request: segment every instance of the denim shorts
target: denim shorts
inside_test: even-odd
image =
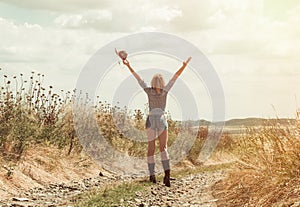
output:
[[[151,129],[160,131],[167,130],[168,126],[167,120],[166,119],[164,115],[148,115],[146,122],[146,129],[151,128]]]

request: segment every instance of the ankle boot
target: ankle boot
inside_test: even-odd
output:
[[[156,183],[155,172],[154,168],[155,170],[155,163],[148,163],[149,175],[150,173],[149,181],[153,183]]]
[[[155,175],[150,175],[149,180],[150,182],[155,183],[156,183],[156,179]]]
[[[169,165],[170,161],[168,160],[163,160],[162,163],[165,174],[163,181],[163,183],[166,185],[164,186],[170,187],[170,163]]]
[[[166,170],[165,173],[165,177],[164,175],[163,183],[166,185],[164,186],[170,187],[171,186],[170,181],[170,170]]]

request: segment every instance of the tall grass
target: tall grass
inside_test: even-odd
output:
[[[22,74],[15,76],[1,75],[3,78],[3,83],[0,89],[0,153],[4,159],[13,160],[17,160],[22,157],[24,150],[29,149],[31,145],[37,145],[55,146],[61,149],[67,149],[68,154],[75,150],[75,152],[80,152],[84,147],[96,153],[102,153],[103,148],[96,138],[100,132],[108,143],[117,150],[130,156],[145,157],[147,153],[147,137],[144,129],[145,125],[146,114],[139,109],[131,111],[124,107],[113,106],[104,101],[99,97],[93,101],[92,106],[86,103],[91,103],[88,95],[76,90],[70,91],[60,90],[58,94],[52,86],[45,86],[44,81],[44,75],[32,72],[28,77]],[[201,148],[208,134],[208,127],[200,127],[195,135],[194,124],[176,121],[172,119],[171,114],[166,113],[168,124],[169,139],[168,144],[170,146],[178,139],[182,139],[182,145],[189,145],[189,141],[196,135],[196,138],[191,149],[186,153],[189,160],[196,164],[200,153]],[[74,105],[78,109],[77,118],[74,120]],[[97,125],[96,130],[92,122],[96,119]],[[79,140],[78,128],[82,136]],[[78,131],[75,131],[75,123]]]
[[[147,152],[147,138],[144,128],[146,115],[139,109],[130,112],[126,107],[122,108],[114,106],[102,101],[101,97],[97,97],[92,107],[92,116],[89,108],[86,104],[89,100],[88,94],[82,94],[76,90],[70,91],[60,90],[58,94],[52,86],[45,86],[44,81],[44,75],[33,72],[28,76],[21,74],[14,76],[10,76],[2,74],[3,80],[0,90],[0,153],[2,157],[8,160],[16,160],[20,159],[24,152],[29,146],[38,144],[58,147],[62,149],[66,149],[69,155],[74,149],[79,153],[82,149],[81,144],[86,145],[95,145],[95,149],[102,149],[96,146],[102,144],[93,139],[96,131],[90,130],[92,126],[92,121],[91,117],[96,115],[97,127],[97,133],[101,133],[105,137],[106,141],[116,149],[131,156],[145,157]],[[185,138],[194,136],[195,132],[190,128],[194,127],[177,121],[174,121],[169,113],[166,114],[169,127],[169,147],[176,140],[179,133],[184,133]],[[192,161],[195,160],[199,154],[199,150],[207,134],[198,135],[188,158]],[[74,120],[73,107],[75,103],[80,110],[79,117],[77,120],[76,126],[85,133],[80,143],[74,128]],[[0,73],[4,72],[1,68]]]
[[[139,109],[130,112],[126,107],[122,108],[116,106],[112,106],[104,102],[98,100],[98,104],[95,106],[97,117],[97,122],[101,133],[105,138],[115,149],[127,154],[131,156],[140,157],[145,157],[147,154],[147,137],[145,129],[145,123],[146,115]],[[180,131],[180,122],[172,120],[171,115],[167,113],[166,115],[168,123],[168,145],[170,146],[176,140],[177,136]],[[156,142],[157,148],[156,146],[157,151],[158,149],[159,142]]]
[[[220,198],[219,205],[234,206],[290,206],[299,201],[300,189],[300,123],[299,116],[297,121],[288,125],[283,125],[271,123],[266,123],[263,127],[249,129],[244,137],[240,137],[237,149],[237,155],[239,159],[236,167],[227,179],[218,183],[215,187],[216,196]]]
[[[11,77],[3,74],[3,83],[0,89],[0,152],[4,158],[9,160],[20,159],[26,147],[32,144],[39,144],[54,145],[62,148],[68,145],[74,145],[74,130],[70,104],[72,100],[72,93],[68,91],[66,93],[62,90],[60,94],[54,93],[52,86],[45,87],[43,83],[44,79],[44,75],[32,72],[27,81],[23,74]]]

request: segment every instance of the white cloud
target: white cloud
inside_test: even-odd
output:
[[[262,11],[262,5],[258,2],[256,6],[254,3],[250,3],[237,7],[233,5],[232,8],[218,1],[218,5],[214,5],[215,10],[204,22],[211,26],[194,32],[193,39],[201,45],[209,54],[230,55],[246,55],[252,58],[286,58],[295,57],[300,54],[300,49],[298,46],[300,42],[299,27],[294,26],[299,16],[299,12],[292,12],[290,19],[286,21],[273,20],[264,15]],[[236,8],[241,8],[240,10]]]
[[[26,23],[21,25],[16,25],[13,21],[0,18],[0,29],[1,27],[0,38],[2,40],[6,40],[0,42],[0,57],[4,63],[7,59],[4,58],[7,58],[11,61],[30,61],[31,58],[35,61],[41,58],[39,52],[41,51],[36,51],[31,47],[32,41],[36,44],[41,44],[42,39],[40,34],[43,32],[41,26],[34,24],[34,25]]]
[[[82,28],[89,27],[94,28],[99,27],[103,27],[104,24],[108,24],[111,22],[112,18],[112,14],[110,11],[106,10],[90,10],[84,12],[80,14],[64,14],[57,17],[54,21],[57,25],[64,27],[71,28]]]
[[[144,31],[148,28],[152,31],[162,29],[168,26],[173,19],[182,16],[182,11],[175,7],[165,6],[158,8],[153,5],[154,4],[148,3],[150,4],[138,5],[131,6],[126,4],[125,8],[121,6],[119,7],[112,7],[108,9],[96,10],[86,10],[74,13],[60,14],[54,21],[56,25],[67,28],[77,28],[75,29],[92,28],[98,30],[102,32],[116,32],[120,31],[129,32]]]
[[[12,4],[18,7],[21,7],[33,10],[45,10],[55,12],[74,12],[81,11],[86,9],[90,9],[103,8],[109,6],[112,2],[108,0],[100,0],[102,1],[94,0],[83,0],[85,1],[79,0],[50,0],[52,1],[46,0],[38,0],[40,1],[32,0],[21,1],[17,0],[2,0],[1,2],[7,3],[8,4]]]
[[[145,14],[146,18],[146,20],[151,21],[149,22],[156,21],[164,21],[169,22],[173,19],[177,17],[181,17],[182,16],[182,12],[180,9],[176,8],[169,7],[167,6],[163,6],[165,7],[157,8],[156,8],[151,11],[147,14],[147,13]]]
[[[5,41],[0,41],[0,57],[1,67],[12,74],[17,74],[21,72],[28,73],[34,69],[44,74],[52,80],[60,88],[73,88],[78,74],[91,55],[105,43],[115,37],[114,35],[106,34],[99,35],[99,33],[94,31],[89,31],[79,30],[75,32],[71,30],[66,30],[54,28],[44,28],[38,25],[32,25],[28,23],[21,24],[17,24],[11,21],[0,18],[0,26],[1,30],[0,35],[0,39]]]
[[[72,88],[81,69],[91,55],[105,44],[124,34],[142,31],[158,31],[176,34],[190,41],[205,53],[212,61],[224,85],[229,103],[230,116],[247,116],[252,114],[259,115],[266,113],[272,115],[273,111],[269,104],[279,103],[281,110],[289,113],[295,109],[284,109],[285,106],[289,106],[290,97],[300,92],[294,91],[300,78],[299,72],[300,36],[300,27],[295,26],[300,24],[300,4],[289,10],[283,19],[273,19],[264,14],[264,5],[262,0],[214,0],[208,1],[204,0],[176,1],[169,0],[155,1],[145,0],[138,2],[133,0],[125,1],[67,0],[63,1],[53,0],[27,1],[8,0],[2,1],[30,9],[47,10],[52,12],[56,15],[55,24],[48,27],[29,23],[19,24],[6,19],[0,18],[0,52],[1,68],[8,68],[13,74],[22,71],[35,69],[45,74],[56,87],[65,87]],[[255,97],[261,100],[260,104],[255,106],[251,103]],[[272,81],[277,81],[276,87],[272,85]]]

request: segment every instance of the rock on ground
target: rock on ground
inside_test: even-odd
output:
[[[164,206],[185,207],[195,207],[199,206],[204,207],[215,207],[216,205],[215,200],[211,193],[211,187],[214,183],[223,178],[224,174],[221,170],[214,172],[206,172],[190,175],[171,181],[171,188],[165,186],[160,182],[159,182],[148,187],[144,191],[136,193],[137,197],[131,200],[123,201],[122,206],[158,207]],[[20,197],[14,197],[8,200],[0,201],[0,207],[6,207],[18,206],[21,207],[48,207],[67,206],[71,207],[72,199],[75,196],[99,187],[125,181],[133,180],[137,179],[134,177],[126,178],[114,176],[110,174],[105,176],[98,176],[94,178],[90,178],[79,181],[75,181],[68,183],[51,184],[45,187],[36,187],[20,195]]]
[[[216,202],[217,200],[213,198],[211,191],[211,187],[214,183],[223,178],[224,174],[221,170],[216,172],[204,172],[199,174],[195,174],[172,181],[170,188],[166,187],[161,183],[155,184],[151,186],[143,193],[137,193],[137,198],[134,199],[128,202],[129,206],[151,207],[162,206],[195,207],[217,207]]]

